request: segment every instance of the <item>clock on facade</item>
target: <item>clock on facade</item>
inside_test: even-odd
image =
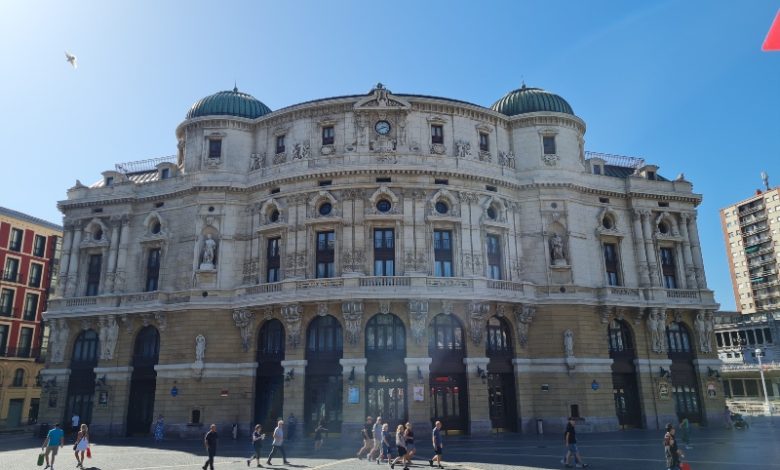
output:
[[[388,135],[391,129],[391,126],[389,122],[384,120],[381,120],[376,122],[375,126],[375,130],[378,134],[383,135]]]

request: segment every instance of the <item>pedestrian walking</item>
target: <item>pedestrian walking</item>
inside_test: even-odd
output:
[[[257,459],[257,467],[262,467],[260,462],[262,451],[262,442],[266,436],[262,432],[262,427],[260,424],[256,424],[251,437],[251,441],[253,449],[253,453],[247,461],[247,466],[249,467],[252,459]]]
[[[161,443],[164,438],[164,421],[163,416],[164,415],[160,414],[155,424],[154,429],[154,439],[156,443]]]
[[[271,460],[275,454],[277,450],[281,452],[284,464],[290,464],[287,460],[284,448],[284,438],[285,440],[284,431],[284,420],[280,420],[277,422],[277,426],[273,432],[273,436],[272,447],[267,460],[267,465],[272,465]]]
[[[368,454],[373,448],[373,419],[371,416],[367,416],[365,424],[361,431],[361,436],[363,443],[362,447],[358,451],[356,455],[359,460],[363,458],[363,453]]]
[[[683,453],[678,449],[674,426],[671,422],[666,425],[666,433],[664,437],[664,448],[667,470],[680,470],[681,459],[684,458]]]
[[[320,420],[317,427],[314,432],[314,450],[319,451],[323,445],[324,437],[324,433],[328,433],[328,429],[324,425],[324,421]]]
[[[724,424],[726,429],[732,429],[732,414],[728,406],[725,406],[724,412],[723,414]]]
[[[380,459],[386,459],[390,464],[393,452],[393,439],[387,422],[382,425],[382,449]]]
[[[407,421],[404,435],[405,439],[406,449],[406,459],[408,464],[411,464],[412,459],[416,454],[416,449],[415,445],[414,434],[411,423]]]
[[[208,457],[206,463],[201,467],[205,470],[210,466],[210,470],[214,470],[214,458],[216,454],[218,437],[217,428],[215,424],[211,424],[209,431],[205,434],[204,439],[204,445],[207,451]]]
[[[436,461],[439,468],[443,468],[442,463],[442,456],[443,442],[441,432],[442,425],[441,421],[436,421],[434,427],[432,431],[432,443],[434,451],[434,456],[429,460],[429,464],[432,468],[434,460]]]
[[[74,411],[74,412],[71,418],[71,431],[74,437],[75,436],[79,433],[80,417],[78,413]]]
[[[408,462],[406,457],[406,453],[405,428],[403,424],[397,426],[395,438],[398,455],[390,464],[390,468],[393,469],[400,459],[404,465],[404,470],[408,469]]]
[[[75,457],[77,462],[76,467],[83,469],[84,458],[89,446],[88,426],[85,424],[81,424],[79,432],[77,434],[75,442],[73,448]]]
[[[368,456],[368,460],[372,460],[376,459],[377,464],[381,463],[380,462],[381,453],[382,433],[382,427],[383,425],[381,416],[378,416],[372,428],[373,446],[371,451]]]
[[[679,425],[680,433],[680,437],[683,443],[686,450],[691,448],[690,443],[690,423],[687,417],[681,419]]]
[[[45,453],[45,460],[46,464],[44,468],[54,470],[54,462],[59,449],[64,446],[64,431],[60,428],[60,424],[56,423],[52,429],[47,434],[47,436],[42,445],[42,449]]]
[[[567,468],[578,468],[588,468],[590,464],[583,463],[577,445],[575,426],[575,417],[569,417],[564,437],[566,450],[565,456],[561,462]],[[573,455],[575,464],[575,466],[569,463],[570,459]]]

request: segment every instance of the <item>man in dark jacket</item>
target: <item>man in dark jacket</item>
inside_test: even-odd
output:
[[[210,470],[214,470],[214,458],[216,453],[218,436],[215,424],[211,424],[210,429],[204,436],[204,445],[208,453],[208,459],[203,466],[203,470],[207,470],[207,467],[210,467]]]

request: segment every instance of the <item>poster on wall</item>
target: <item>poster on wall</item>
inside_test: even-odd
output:
[[[349,404],[357,404],[360,402],[360,398],[359,389],[358,387],[349,387],[348,396],[348,400]]]
[[[660,384],[659,382],[659,394],[658,392],[659,399],[668,399],[670,394],[670,389],[669,384],[665,382],[661,382]]]
[[[100,391],[98,397],[98,404],[104,406],[108,405],[108,391]]]
[[[710,399],[716,399],[717,397],[717,390],[715,382],[712,382],[712,381],[707,383],[707,397]]]
[[[413,389],[413,400],[416,402],[423,402],[424,400],[424,390],[423,386],[419,385],[415,385]]]

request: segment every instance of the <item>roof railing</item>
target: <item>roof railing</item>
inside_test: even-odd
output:
[[[177,163],[177,155],[169,155],[166,156],[143,160],[115,164],[115,168],[117,172],[125,174],[144,172],[153,170],[161,163]]]
[[[589,151],[585,151],[585,157],[587,161],[593,158],[598,158],[604,160],[609,165],[634,169],[640,168],[646,164],[644,158],[627,156],[612,154]]]

